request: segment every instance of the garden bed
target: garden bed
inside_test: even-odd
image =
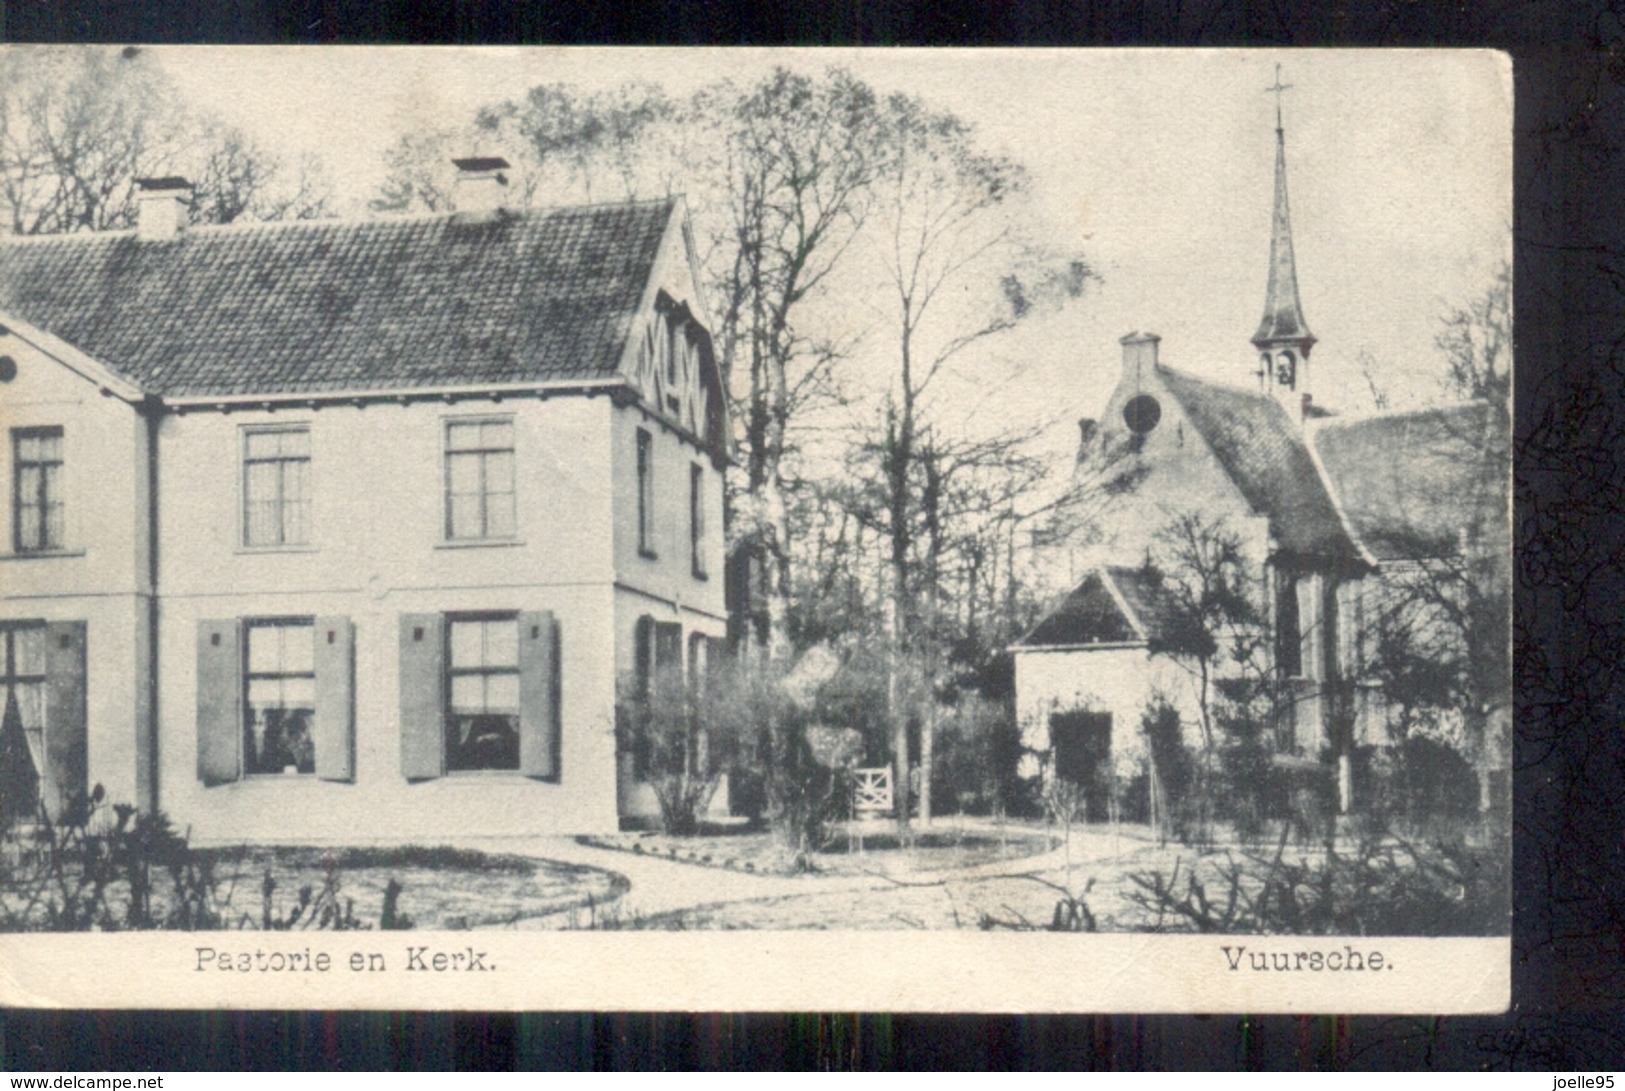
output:
[[[613,872],[585,866],[442,847],[333,848],[277,846],[184,849],[193,892],[206,887],[208,911],[178,918],[173,911],[179,902],[167,862],[150,867],[150,921],[141,927],[197,927],[197,920],[218,920],[221,929],[271,928],[378,928],[455,929],[505,927],[529,919],[613,902],[630,888],[626,878]],[[120,929],[129,927],[130,886],[123,869],[97,891],[84,885],[79,864],[66,859],[57,872],[46,870],[36,856],[15,854],[0,867],[0,918],[8,931],[52,928],[48,906],[61,903],[63,888],[73,891],[74,904],[93,908],[80,914],[77,928]],[[386,891],[396,885],[393,905],[386,914]]]
[[[217,874],[238,876],[232,909],[247,912],[250,927],[258,926],[262,912],[264,875],[268,866],[277,885],[272,902],[287,907],[297,902],[300,887],[310,884],[320,891],[329,867],[335,868],[340,898],[353,900],[356,917],[377,927],[389,881],[399,882],[398,909],[418,929],[453,929],[501,927],[521,920],[615,900],[629,888],[626,880],[617,874],[585,866],[447,848],[367,848],[253,847],[205,850],[217,856]]]

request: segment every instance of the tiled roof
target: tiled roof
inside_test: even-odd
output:
[[[156,394],[219,396],[536,382],[613,376],[673,211],[671,200],[530,211],[475,219],[453,215],[377,221],[320,221],[189,229],[175,241],[141,241],[129,232],[0,240],[0,309],[64,339]]]
[[[1134,642],[1160,638],[1175,606],[1158,573],[1144,568],[1109,566],[1088,576],[1066,596],[1020,641],[1020,646],[1035,647]]]
[[[1435,557],[1455,552],[1463,533],[1500,539],[1507,535],[1509,447],[1503,417],[1487,403],[1475,403],[1345,421],[1331,419],[1317,428],[1311,438],[1340,506],[1362,543],[1379,560]]]
[[[1282,406],[1271,398],[1205,382],[1160,364],[1157,372],[1254,510],[1267,517],[1273,534],[1281,549],[1294,555],[1349,560],[1360,555],[1342,523],[1311,456]]]
[[[1156,640],[1166,635],[1169,620],[1174,612],[1175,604],[1160,574],[1144,567],[1136,568],[1109,566],[1106,570],[1108,576],[1128,606],[1144,638]]]
[[[1138,635],[1116,599],[1105,586],[1099,572],[1088,575],[1081,584],[1062,599],[1018,644],[1025,647],[1066,646],[1095,643],[1117,643],[1138,640]]]

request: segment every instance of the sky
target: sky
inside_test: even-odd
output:
[[[1365,356],[1396,406],[1435,401],[1442,360],[1433,342],[1441,312],[1480,296],[1511,249],[1511,70],[1506,57],[1486,51],[860,50],[435,49],[158,47],[153,51],[185,95],[289,157],[313,150],[327,165],[345,211],[359,215],[384,174],[379,155],[405,130],[466,120],[479,105],[515,97],[537,83],[561,81],[599,90],[635,77],[681,95],[725,75],[744,82],[779,65],[815,72],[838,63],[883,92],[911,91],[973,123],[988,149],[1009,155],[1029,168],[1038,207],[1056,244],[1081,250],[1101,278],[1071,307],[989,347],[988,366],[1003,377],[980,396],[1010,418],[1055,420],[1050,442],[1058,453],[1073,442],[1076,418],[1099,414],[1121,365],[1118,338],[1131,331],[1157,332],[1165,361],[1208,378],[1245,385],[1255,366],[1250,339],[1263,310],[1273,186],[1276,96],[1266,92],[1280,67],[1291,209],[1303,313],[1317,338],[1309,375],[1317,403],[1351,412],[1371,408],[1359,360]]]

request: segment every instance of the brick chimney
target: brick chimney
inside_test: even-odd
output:
[[[1143,333],[1133,332],[1119,339],[1123,349],[1123,367],[1125,376],[1137,377],[1150,371],[1157,365],[1160,337],[1153,333]]]
[[[138,205],[137,236],[141,241],[166,241],[175,239],[184,231],[189,219],[189,207],[193,194],[193,184],[180,175],[136,179]]]
[[[485,214],[503,211],[507,204],[510,163],[501,157],[471,157],[452,160],[458,171],[454,191],[454,209],[460,213]]]

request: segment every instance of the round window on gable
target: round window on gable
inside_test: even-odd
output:
[[[16,378],[18,371],[18,365],[14,358],[8,355],[0,356],[0,382],[11,382]]]
[[[1156,398],[1148,394],[1141,394],[1129,400],[1122,409],[1125,422],[1131,431],[1138,435],[1145,435],[1155,428],[1160,420],[1161,408]]]

